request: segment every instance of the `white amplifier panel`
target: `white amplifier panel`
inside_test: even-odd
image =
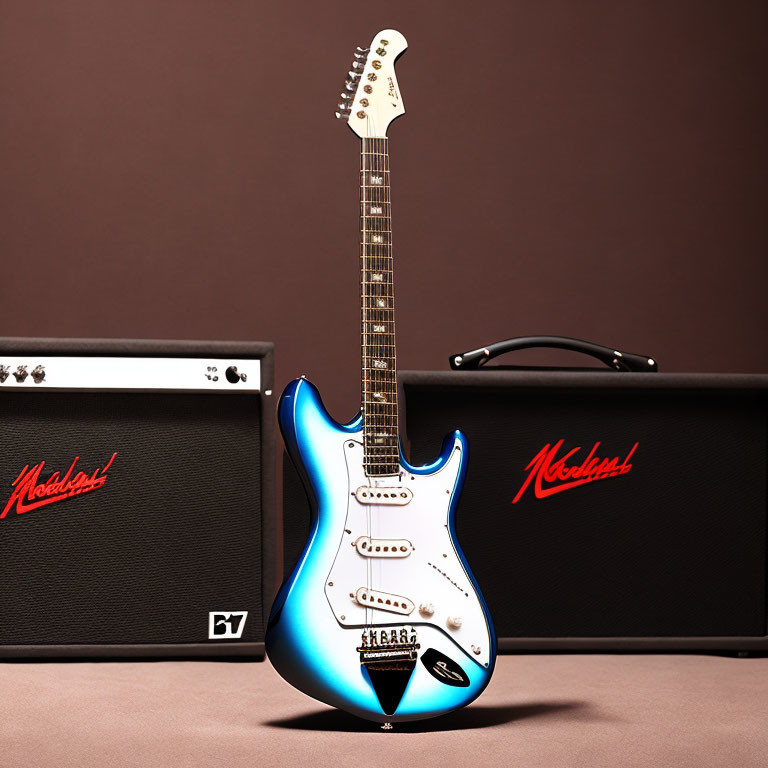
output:
[[[261,384],[261,365],[259,359],[191,358],[107,357],[79,356],[42,356],[32,354],[0,358],[0,389],[49,390],[101,390],[187,391],[220,393],[259,392]]]

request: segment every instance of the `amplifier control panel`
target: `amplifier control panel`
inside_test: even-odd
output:
[[[9,358],[0,360],[0,389],[17,388],[31,389],[145,391],[190,391],[220,393],[259,392],[261,384],[261,364],[259,359],[165,358],[153,357],[31,356],[27,358]]]

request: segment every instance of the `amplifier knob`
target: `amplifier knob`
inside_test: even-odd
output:
[[[422,616],[428,618],[434,615],[435,610],[432,604],[430,603],[425,605],[423,604],[419,606],[419,611]]]
[[[32,370],[31,374],[35,384],[40,384],[44,380],[46,375],[44,366],[38,365]]]
[[[10,367],[6,365],[0,365],[0,383],[4,383],[10,374]]]
[[[228,381],[233,384],[239,383],[241,381],[245,382],[247,379],[247,374],[238,372],[237,366],[231,366],[226,369],[225,374]]]
[[[27,378],[28,374],[26,365],[19,365],[16,370],[13,374],[17,382],[22,383]]]
[[[463,623],[462,617],[449,617],[447,620],[447,626],[451,629],[456,630],[460,629]]]

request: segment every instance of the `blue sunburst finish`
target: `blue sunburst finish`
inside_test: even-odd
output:
[[[454,598],[465,606],[473,605],[482,625],[484,645],[481,661],[457,641],[446,628],[411,616],[406,621],[418,629],[421,656],[427,647],[434,648],[457,664],[469,681],[465,688],[445,684],[418,661],[394,714],[384,713],[356,647],[360,644],[361,628],[344,626],[335,614],[324,591],[345,533],[350,505],[350,469],[343,450],[362,438],[362,417],[358,417],[344,426],[334,421],[327,412],[315,387],[302,377],[289,384],[279,402],[278,419],[289,454],[299,470],[312,503],[311,534],[292,573],[279,590],[270,615],[266,637],[266,650],[273,665],[287,681],[312,697],[359,716],[381,722],[427,718],[464,706],[476,698],[489,682],[495,662],[496,641],[489,613],[455,536],[454,516],[467,465],[467,439],[458,431],[446,437],[440,456],[429,466],[413,467],[401,457],[402,470],[411,476],[416,501],[426,497],[418,495],[419,482],[428,483],[450,464],[452,487],[442,491],[443,519],[434,536],[445,535],[446,525],[453,549],[447,563],[468,582],[467,593]],[[415,555],[397,562],[400,568],[419,568]],[[383,618],[383,626],[398,624],[397,617]],[[425,581],[422,570],[414,574],[414,584]],[[434,504],[423,514],[434,514]],[[410,513],[419,515],[416,503]]]

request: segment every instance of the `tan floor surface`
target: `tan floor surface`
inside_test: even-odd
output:
[[[685,655],[535,655],[501,657],[490,686],[473,706],[432,721],[399,725],[391,733],[317,703],[283,683],[268,663],[175,662],[129,663],[0,664],[0,765],[4,768],[47,768],[221,766],[232,768],[266,766],[346,766],[402,768],[499,765],[526,768],[572,766],[619,768],[637,766],[692,768],[728,766],[764,768],[768,765],[768,658],[748,659]]]

